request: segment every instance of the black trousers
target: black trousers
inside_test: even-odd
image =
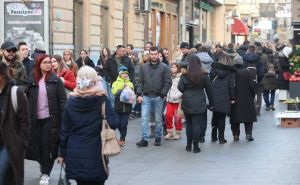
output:
[[[120,139],[121,141],[125,141],[126,135],[127,135],[127,131],[128,121],[130,113],[125,113],[117,112],[116,115],[118,121],[120,126],[118,129],[120,133]]]
[[[231,129],[234,136],[239,136],[240,134],[240,123],[231,123]],[[245,131],[246,135],[251,135],[252,137],[253,123],[254,122],[246,122],[248,123],[244,123],[245,127]]]
[[[42,174],[45,174],[49,176],[54,164],[54,160],[52,156],[51,155],[51,138],[52,120],[49,118],[45,118],[47,119],[37,119],[36,122],[37,128],[39,132],[39,137],[38,137],[40,142],[39,145],[40,160],[41,170]]]
[[[216,138],[218,134],[219,139],[224,139],[225,125],[226,114],[221,113],[217,112],[213,112],[212,120],[211,125],[212,123],[212,137]]]
[[[201,124],[203,124],[206,120],[206,113],[196,114],[191,114],[183,113],[185,114],[186,124],[186,128],[187,142],[199,142],[200,138],[201,130]]]
[[[77,184],[78,185],[104,185],[105,183],[105,181],[100,182],[88,181],[76,180]]]

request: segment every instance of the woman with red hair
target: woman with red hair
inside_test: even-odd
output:
[[[40,185],[49,185],[49,176],[55,160],[57,156],[58,145],[61,122],[64,105],[66,101],[66,94],[63,82],[52,72],[52,63],[49,56],[45,54],[40,54],[35,60],[35,64],[34,73],[29,77],[28,82],[27,96],[29,101],[30,108],[31,128],[31,136],[29,146],[27,150],[26,158],[30,160],[34,160],[40,163],[41,176]]]

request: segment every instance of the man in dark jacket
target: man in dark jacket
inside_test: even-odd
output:
[[[0,184],[20,185],[24,185],[24,156],[28,143],[29,138],[30,124],[28,102],[26,97],[23,91],[19,87],[16,91],[16,96],[12,96],[11,89],[15,84],[11,78],[9,77],[7,65],[0,61],[0,124],[1,124],[0,131],[0,157],[1,155],[0,172],[1,175],[0,180]],[[16,106],[15,108],[13,102],[16,102]],[[13,98],[16,101],[12,101]]]
[[[183,55],[180,63],[181,67],[187,68],[188,64],[188,62],[186,60],[187,57],[189,52],[190,47],[188,43],[186,42],[182,42],[180,45],[180,49]]]
[[[20,54],[23,59],[23,62],[22,62],[25,68],[26,68],[27,76],[28,77],[33,70],[34,68],[34,64],[35,64],[34,60],[29,57],[28,46],[26,42],[19,42],[18,46],[18,50]]]
[[[15,44],[10,41],[5,41],[1,46],[0,59],[3,62],[7,64],[10,70],[10,74],[13,78],[18,86],[25,86],[26,82],[27,74],[26,70],[23,64],[22,63],[21,56],[17,53],[17,49],[15,45]]]
[[[148,146],[149,136],[149,124],[148,126],[149,120],[151,107],[153,107],[155,114],[155,124],[156,122],[155,129],[155,146],[161,146],[162,126],[162,120],[163,104],[167,94],[172,84],[170,68],[168,66],[159,62],[158,55],[158,47],[150,47],[150,57],[151,61],[145,64],[141,68],[139,78],[138,86],[137,88],[138,102],[142,104],[142,126],[141,130],[142,134],[141,139],[142,140],[135,144],[141,147],[145,147]]]
[[[257,83],[256,102],[256,110],[258,117],[260,114],[260,112],[262,100],[262,92],[263,88],[262,87],[262,83],[261,83],[264,76],[264,67],[260,56],[255,53],[256,49],[257,48],[253,45],[250,45],[248,49],[248,51],[243,57],[244,63],[244,67],[247,68],[254,73],[256,72]],[[254,70],[253,72],[252,69],[254,69]]]
[[[116,52],[108,59],[107,64],[107,75],[108,73],[107,79],[108,77],[107,81],[111,83],[115,81],[116,81],[118,74],[118,67],[120,67],[122,65],[126,67],[128,69],[130,81],[133,83],[135,82],[134,79],[134,66],[131,62],[130,58],[125,55],[125,47],[122,45],[118,45],[117,48]]]

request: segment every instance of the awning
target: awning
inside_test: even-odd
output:
[[[247,25],[246,25],[240,20],[236,18],[233,18],[234,22],[231,26],[231,29],[232,35],[241,36],[247,36],[249,35],[249,31]]]

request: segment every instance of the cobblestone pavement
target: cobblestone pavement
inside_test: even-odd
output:
[[[230,124],[226,125],[226,138],[229,143],[222,145],[210,142],[210,123],[211,115],[209,112],[207,134],[205,143],[200,145],[201,153],[196,154],[185,151],[186,137],[183,131],[183,139],[176,141],[162,141],[162,147],[153,146],[154,140],[151,140],[147,148],[137,148],[135,144],[139,139],[140,127],[140,119],[129,121],[129,126],[127,139],[125,147],[120,155],[111,158],[110,167],[111,173],[106,185],[218,185],[222,184],[231,185],[300,185],[300,128],[282,128],[275,125],[274,113],[285,110],[285,105],[278,103],[276,112],[267,112],[262,108],[261,114],[254,126],[253,135],[256,141],[252,142],[246,142],[243,125],[241,125],[241,134],[239,142],[234,142],[231,135]],[[33,185],[38,184],[39,180],[38,166],[35,162],[25,161],[25,185]],[[54,168],[51,174],[50,181],[50,185],[56,185],[60,170],[59,165],[55,164]]]

